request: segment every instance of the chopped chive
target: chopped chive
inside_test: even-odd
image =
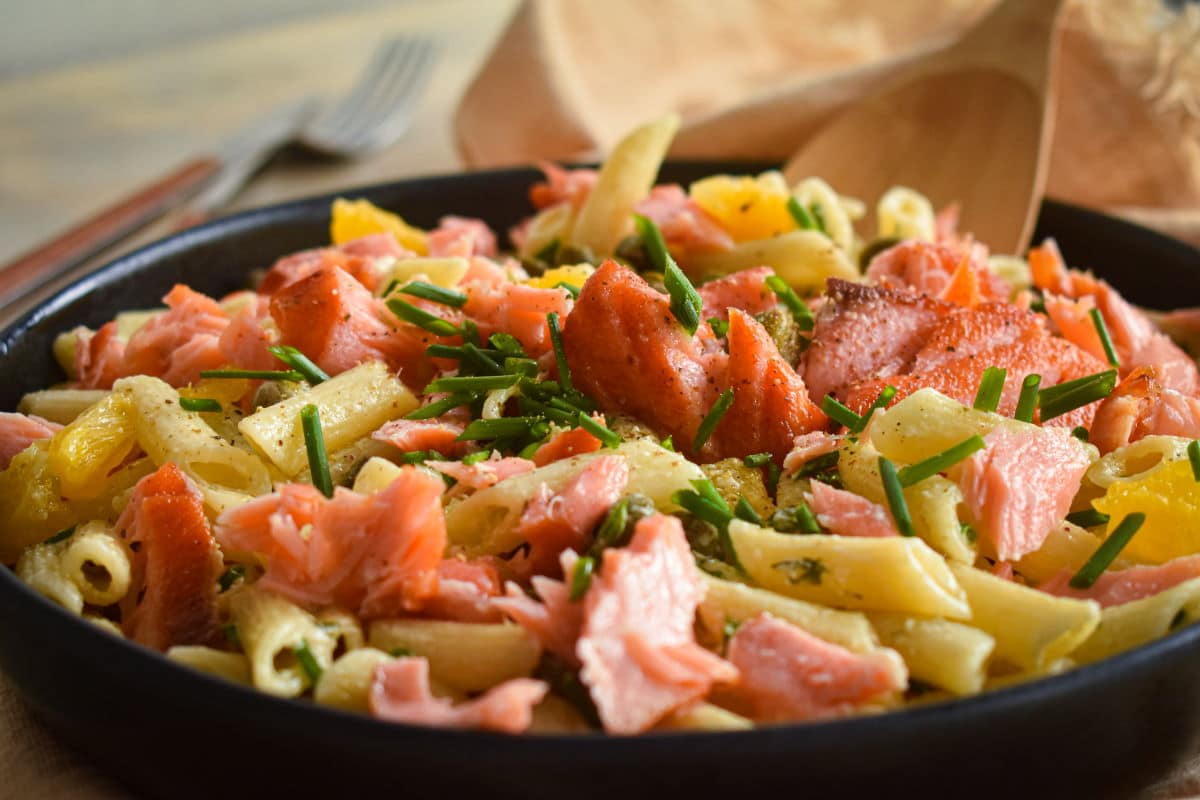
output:
[[[820,230],[819,223],[809,208],[802,205],[794,196],[790,196],[787,202],[787,208],[792,217],[800,228],[804,230]]]
[[[598,528],[592,545],[588,553],[597,558],[604,549],[621,545],[629,520],[629,498],[625,497],[611,508]]]
[[[1192,440],[1187,447],[1187,452],[1195,481],[1200,481],[1200,440]]]
[[[727,503],[717,490],[710,479],[697,479],[690,481],[700,495],[709,502],[728,513],[731,514]]]
[[[1036,407],[1041,378],[1039,374],[1031,374],[1024,377],[1014,417],[1018,421],[1032,423]]]
[[[426,282],[415,281],[405,285],[400,291],[404,294],[460,309],[469,300],[466,294],[431,284]]]
[[[814,317],[807,305],[783,279],[776,275],[771,275],[766,278],[764,282],[767,287],[771,289],[781,303],[786,306],[800,329],[804,331],[812,330],[814,323]]]
[[[421,420],[435,418],[453,409],[470,403],[473,398],[471,394],[455,394],[420,407],[405,415],[404,419],[413,420]]]
[[[230,644],[236,647],[241,647],[240,635],[237,628],[234,623],[225,623],[221,628],[222,635]]]
[[[464,343],[473,344],[477,346],[482,346],[482,343],[478,328],[475,322],[469,318],[463,320],[461,327],[461,333]]]
[[[300,382],[304,380],[304,375],[294,370],[257,370],[224,369],[220,370],[205,370],[200,372],[200,378],[223,379],[237,379],[270,380]]]
[[[208,398],[201,398],[181,397],[179,403],[181,408],[186,411],[195,412],[220,412],[222,409],[220,402],[214,399]]]
[[[559,324],[559,318],[557,312],[550,312],[547,316],[547,322],[559,377],[559,383],[568,391],[573,389],[569,365],[566,356]]]
[[[860,251],[858,259],[858,265],[861,272],[865,272],[875,256],[899,244],[900,239],[896,237],[882,237],[874,240],[869,243]]]
[[[1065,519],[1069,522],[1080,527],[1087,528],[1105,524],[1111,519],[1109,515],[1092,508],[1088,508],[1067,515]]]
[[[851,431],[856,432],[860,430],[864,419],[831,395],[827,395],[822,399],[821,408],[826,415]]]
[[[766,466],[765,484],[768,491],[772,496],[775,496],[778,486],[779,481],[782,475],[782,471],[779,465],[771,461]]]
[[[1098,373],[1062,383],[1043,389],[1039,392],[1038,399],[1042,423],[1104,398],[1112,393],[1117,383],[1118,374],[1116,370],[1109,370],[1104,372]]]
[[[794,509],[794,515],[801,531],[809,533],[820,533],[820,528],[819,523],[807,503],[802,503]]]
[[[809,206],[809,208],[818,228],[821,233],[827,233],[827,228],[823,213],[819,204],[814,203]]]
[[[577,559],[573,568],[570,584],[569,598],[570,602],[577,602],[583,598],[590,586],[596,563],[594,558],[590,556],[584,556]]]
[[[480,392],[509,388],[517,383],[521,376],[515,375],[495,375],[493,376],[475,376],[439,378],[425,387],[423,393],[427,394],[440,393],[457,393]]]
[[[969,545],[973,546],[977,543],[978,534],[972,525],[966,522],[960,522],[960,532]]]
[[[1145,521],[1145,513],[1135,512],[1126,516],[1071,579],[1068,584],[1075,589],[1086,589],[1091,587],[1101,575],[1112,563]]]
[[[789,533],[801,532],[808,533],[820,533],[820,526],[810,508],[805,503],[792,507],[778,509],[771,517],[769,523],[772,528],[780,532]]]
[[[552,288],[557,288],[565,290],[571,295],[573,299],[578,299],[581,291],[581,288],[565,281],[560,281]]]
[[[458,441],[468,441],[490,439],[495,439],[501,437],[527,434],[537,420],[531,417],[508,417],[495,419],[478,419],[471,422],[457,438]]]
[[[311,683],[315,685],[321,678],[323,671],[309,647],[306,639],[302,639],[300,646],[294,648],[294,654],[301,668]]]
[[[761,517],[743,495],[738,500],[734,508],[734,516],[745,521],[762,527],[764,523]]]
[[[334,489],[329,466],[323,432],[318,407],[309,403],[301,411],[301,419],[308,459],[313,485],[328,498],[333,496]]]
[[[973,405],[975,409],[994,413],[998,407],[1004,387],[1007,372],[1004,368],[988,367],[982,374],[979,387]]]
[[[1089,432],[1087,428],[1083,426],[1077,426],[1071,430],[1071,436],[1072,436],[1086,443],[1089,441]]]
[[[529,443],[523,447],[517,453],[518,457],[531,460],[537,451],[545,442],[541,440],[537,440]]]
[[[747,467],[756,468],[760,468],[771,462],[773,457],[771,453],[764,452],[749,455],[743,458],[743,462]]]
[[[808,478],[825,471],[834,468],[838,464],[840,456],[840,452],[836,450],[815,457],[806,462],[796,473],[796,478]]]
[[[886,385],[880,392],[876,399],[862,416],[860,426],[854,432],[860,432],[865,429],[868,423],[875,412],[885,408],[895,396],[898,390],[893,385]]]
[[[667,450],[671,452],[676,452],[673,441],[673,435],[669,435],[664,439],[660,441],[660,446]]]
[[[616,433],[584,412],[580,411],[577,417],[577,421],[578,425],[601,441],[605,447],[614,448],[618,446],[622,440],[620,436]]]
[[[329,380],[330,376],[299,350],[293,346],[280,345],[267,348],[271,354],[295,371],[301,373],[310,384],[318,384],[324,381]]]
[[[940,453],[923,460],[915,464],[900,469],[897,474],[901,487],[911,486],[948,469],[977,451],[985,448],[986,444],[982,437],[976,434],[951,447]]]
[[[658,226],[651,220],[641,215],[635,214],[634,221],[639,235],[642,239],[651,262],[655,269],[663,273],[665,287],[671,299],[670,310],[690,336],[698,329],[703,303],[701,297],[693,285],[680,269],[668,251]]]
[[[441,453],[431,450],[406,451],[399,456],[402,463],[411,465],[422,464],[428,460],[441,460]]]
[[[514,335],[506,333],[494,333],[489,338],[489,344],[495,349],[508,356],[519,357],[525,357],[526,353],[523,347]]]
[[[428,356],[460,360],[471,353],[482,354],[490,359],[504,355],[500,350],[479,348],[472,345],[456,345],[434,344],[427,347],[425,352]],[[467,347],[474,347],[470,352]]]
[[[707,321],[715,336],[719,338],[725,338],[727,335],[729,326],[729,322],[716,317],[711,317]]]
[[[51,544],[61,542],[66,540],[73,536],[76,531],[76,526],[72,526],[59,531],[44,541],[47,544]]]
[[[480,450],[480,451],[466,455],[461,460],[464,465],[472,465],[487,460],[491,455],[492,450]]]
[[[431,333],[441,336],[451,336],[461,333],[460,329],[448,321],[430,313],[397,297],[394,297],[386,301],[387,308],[397,317],[413,324]]]
[[[693,441],[693,451],[699,452],[712,435],[723,417],[728,411],[734,400],[734,393],[732,389],[724,389],[701,422]]]
[[[553,239],[534,254],[534,259],[552,264],[556,259],[557,254],[560,244],[558,239]]]
[[[678,490],[672,496],[672,501],[686,510],[695,517],[709,523],[717,530],[719,543],[726,556],[727,562],[737,570],[740,575],[747,575],[741,563],[729,533],[729,524],[734,517],[733,513],[708,479],[691,481],[696,490]]]
[[[245,566],[240,564],[235,564],[226,570],[218,579],[218,583],[221,593],[227,591],[240,579],[244,577],[245,573]]]
[[[1119,360],[1109,332],[1105,322],[1098,308],[1093,308],[1089,311],[1089,315],[1099,337],[1107,360],[1110,365],[1114,367],[1119,367]]]
[[[409,657],[413,655],[412,651],[408,648],[402,647],[396,647],[389,650],[389,655],[395,658],[405,657]]]
[[[915,532],[899,478],[894,464],[884,456],[880,456],[878,462],[879,469],[886,497],[899,532],[904,536],[914,536]]]
[[[386,286],[379,296],[385,298],[393,292],[399,285],[399,278],[392,278]]]

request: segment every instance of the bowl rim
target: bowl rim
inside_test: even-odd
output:
[[[45,637],[60,637],[79,649],[95,650],[94,664],[100,669],[139,676],[160,691],[184,693],[202,686],[208,703],[237,708],[260,724],[291,728],[295,724],[321,726],[322,733],[354,739],[387,737],[437,747],[483,741],[500,757],[534,748],[551,757],[566,747],[573,758],[610,758],[632,744],[645,756],[686,745],[698,754],[733,755],[778,746],[797,747],[817,736],[853,740],[869,733],[876,736],[903,735],[915,726],[944,727],[994,716],[1026,712],[1068,694],[1092,690],[1121,681],[1122,677],[1200,646],[1200,625],[1192,624],[1142,645],[1102,660],[1010,686],[898,708],[875,714],[758,727],[740,731],[652,731],[635,736],[532,733],[513,735],[484,731],[429,727],[378,720],[367,715],[271,695],[173,662],[161,653],[117,637],[49,600],[18,579],[13,569],[0,568],[0,602],[9,614],[33,614]],[[426,184],[478,182],[536,172],[534,166],[524,166],[441,174],[361,185],[243,211],[152,242],[77,278],[0,328],[0,366],[7,360],[12,344],[48,317],[100,286],[154,267],[158,261],[196,246],[277,222],[295,222],[297,217],[327,208],[334,198],[363,196]],[[1131,222],[1090,209],[1047,198],[1040,212],[1066,213],[1129,236],[1157,239],[1156,245],[1200,263],[1200,249]],[[762,160],[671,160],[665,167],[727,169],[764,167]],[[28,697],[24,685],[14,680],[22,697]]]

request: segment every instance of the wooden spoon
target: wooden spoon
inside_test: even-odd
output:
[[[1052,80],[1058,42],[1057,25],[1062,0],[1004,0],[957,42],[919,61],[825,125],[784,168],[790,183],[809,176],[821,176],[840,192],[866,200],[869,207],[891,186],[904,185],[924,193],[937,208],[956,202],[961,205],[960,230],[972,233],[995,253],[1022,253],[1028,244],[1045,185],[1055,102]],[[866,222],[874,227],[873,211]]]

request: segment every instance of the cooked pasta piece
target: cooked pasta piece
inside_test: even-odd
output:
[[[1155,595],[1104,609],[1100,616],[1099,624],[1093,633],[1071,656],[1080,663],[1090,663],[1144,644],[1200,619],[1200,578],[1194,578]]]
[[[89,336],[93,334],[92,330],[84,326],[78,326],[56,336],[52,346],[52,352],[56,362],[70,380],[76,380],[78,376],[76,369],[76,350],[80,336]]]
[[[526,237],[517,254],[525,258],[532,258],[557,242],[566,241],[572,225],[574,210],[570,203],[559,203],[544,209],[532,218],[526,232]]]
[[[333,453],[370,434],[385,422],[402,416],[417,407],[418,400],[397,378],[393,377],[383,362],[366,362],[313,387],[260,410],[242,420],[238,427],[250,442],[287,476],[297,476],[308,464],[300,415],[302,409],[310,403],[318,408],[327,451]]]
[[[777,593],[700,573],[706,588],[705,598],[698,609],[699,618],[708,630],[719,636],[727,621],[741,621],[765,612],[791,623],[813,635],[856,652],[868,652],[879,647],[879,640],[866,617],[862,613],[840,610],[787,597]]]
[[[128,399],[135,413],[137,442],[156,465],[172,461],[197,484],[204,496],[206,506],[216,513],[243,503],[251,497],[269,492],[272,482],[265,465],[252,453],[237,447],[218,436],[199,414],[186,411],[179,405],[179,393],[163,381],[145,375],[119,379],[114,386],[114,395]]]
[[[635,204],[649,193],[669,145],[679,127],[680,118],[672,114],[638,127],[617,144],[601,168],[595,185],[575,218],[569,243],[579,248],[587,248],[596,256],[610,256],[620,241],[631,229],[631,214]]]
[[[375,668],[393,658],[381,650],[367,647],[349,652],[337,658],[329,668],[324,671],[314,690],[314,699],[318,704],[365,713],[369,711],[369,694]]]
[[[422,656],[428,659],[431,677],[452,688],[468,692],[482,691],[514,678],[525,677],[532,673],[541,655],[541,647],[535,638],[519,625],[508,623],[468,623],[414,619],[410,620],[380,620],[371,623],[368,630],[368,645],[383,651]]]
[[[282,697],[296,697],[313,685],[313,680],[296,653],[305,647],[322,671],[331,667],[335,645],[335,638],[325,631],[312,615],[281,597],[252,585],[237,590],[229,599],[229,610],[238,638],[249,661],[254,686],[262,691]]]
[[[834,243],[844,251],[849,251],[853,243],[854,237],[853,221],[846,204],[833,188],[825,181],[817,177],[809,177],[798,182],[792,189],[792,194],[801,205],[807,208],[816,208],[822,220],[824,231]]]
[[[533,716],[528,732],[538,734],[579,734],[592,732],[591,727],[575,707],[565,699],[549,693],[533,710]]]
[[[399,260],[394,262],[381,274],[379,292],[387,290],[389,286],[402,286],[410,281],[420,279],[445,288],[454,288],[467,273],[469,265],[466,258],[439,258],[422,257]]]
[[[335,652],[340,654],[364,647],[365,637],[361,622],[354,614],[338,608],[327,608],[315,614],[318,624],[335,640]]]
[[[223,651],[204,646],[180,645],[169,648],[167,658],[177,663],[182,664],[198,671],[240,684],[249,685],[253,684],[249,659],[243,654]]]
[[[109,392],[105,390],[73,389],[47,389],[25,394],[18,405],[18,411],[23,414],[38,416],[50,421],[65,425],[69,424],[85,411],[108,396]]]
[[[355,477],[352,490],[364,494],[373,494],[383,490],[401,473],[401,467],[381,457],[372,457],[365,462]]]
[[[823,287],[828,278],[839,278],[847,280],[860,280],[861,276],[845,252],[826,235],[814,230],[794,230],[770,238],[753,240],[739,243],[732,250],[709,253],[697,253],[689,256],[686,265],[688,272],[697,275],[725,275],[767,264],[789,285],[798,290],[814,290]]]
[[[995,640],[995,656],[1019,668],[1037,671],[1070,654],[1093,633],[1100,621],[1100,606],[1094,601],[1056,597],[968,566],[951,564],[950,568],[967,595],[971,609],[970,624],[990,634]]]
[[[922,193],[902,186],[890,188],[880,199],[877,206],[878,237],[883,238],[914,239],[933,241],[935,237],[935,214],[931,203]]]
[[[933,618],[921,618],[883,612],[873,612],[868,615],[883,645],[899,652],[907,665],[912,677],[958,695],[969,695],[981,691],[987,678],[987,665],[996,645],[992,636],[968,624]]]
[[[535,470],[511,477],[450,506],[446,514],[447,531],[450,542],[464,547],[469,556],[504,553],[521,544],[520,539],[514,537],[514,529],[525,505],[544,482],[551,490],[558,490],[593,460],[608,455],[621,455],[629,465],[630,475],[625,494],[639,492],[649,497],[661,512],[677,509],[670,497],[677,490],[691,488],[690,481],[704,478],[702,470],[679,454],[667,450],[650,440],[642,439],[623,443],[617,447],[561,460]]]
[[[1188,439],[1173,436],[1151,435],[1119,448],[1102,457],[1088,469],[1084,479],[1100,489],[1106,489],[1118,482],[1143,480],[1167,463],[1187,458]]]
[[[707,702],[699,702],[671,714],[658,724],[656,730],[677,731],[717,731],[748,730],[754,728],[754,723],[747,718]]]
[[[64,547],[61,553],[61,569],[78,587],[85,602],[97,606],[109,606],[118,602],[128,593],[131,583],[131,566],[129,556],[125,546],[115,538],[104,523],[93,521],[79,527],[76,533],[64,542]]]
[[[944,559],[916,537],[855,538],[842,536],[781,534],[735,519],[730,525],[729,532],[740,562],[751,578],[762,587],[790,597],[826,605],[963,619],[971,617],[966,594],[959,585]]]
[[[24,550],[16,565],[16,574],[19,579],[36,591],[72,613],[81,614],[83,610],[84,600],[79,587],[64,570],[62,564],[62,554],[66,544],[62,542],[35,545]]]
[[[117,336],[122,339],[127,340],[153,318],[161,314],[166,309],[148,309],[146,310],[135,310],[120,312],[114,317],[117,329]]]
[[[1084,529],[1065,521],[1052,529],[1039,549],[1025,555],[1014,565],[1017,572],[1033,581],[1040,583],[1065,570],[1076,571],[1087,561],[1100,545],[1102,540]],[[1119,558],[1112,563],[1112,568],[1121,569],[1128,563]]]

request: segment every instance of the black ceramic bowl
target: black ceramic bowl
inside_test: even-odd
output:
[[[175,666],[157,654],[115,639],[48,603],[0,568],[0,664],[43,718],[101,767],[150,797],[189,798],[346,796],[368,790],[390,797],[584,798],[777,796],[782,797],[898,796],[1121,797],[1157,778],[1195,748],[1200,724],[1200,624],[1136,650],[1063,675],[969,699],[872,717],[722,734],[676,734],[639,737],[516,737],[395,725],[252,692]],[[249,269],[268,265],[281,254],[327,242],[329,198],[316,198],[237,215],[150,245],[83,279],[0,334],[0,409],[13,409],[23,393],[63,379],[49,354],[54,335],[77,324],[99,325],[121,309],[152,306],[178,280],[215,296],[242,286]],[[1163,308],[1200,303],[1200,252],[1136,226],[1049,201],[1039,217],[1038,236],[1054,235],[1072,262],[1091,267],[1117,285],[1134,303]],[[502,231],[529,212],[526,191],[536,173],[520,169],[413,180],[353,192],[425,226],[446,212],[480,216]],[[677,163],[664,168],[663,180],[687,181],[714,172],[755,170],[762,165]]]

